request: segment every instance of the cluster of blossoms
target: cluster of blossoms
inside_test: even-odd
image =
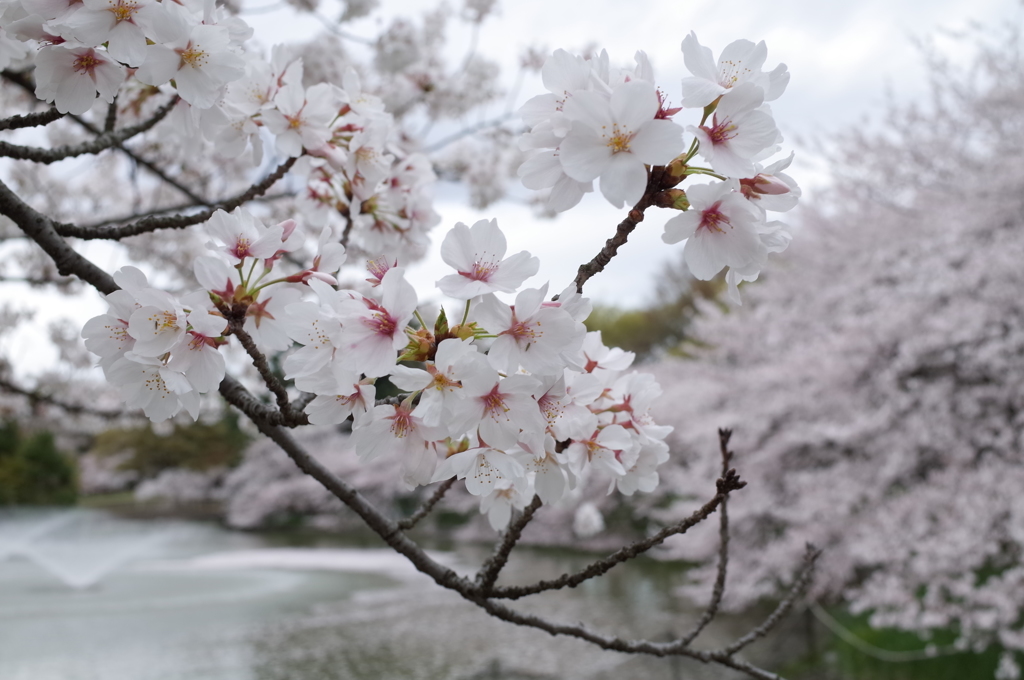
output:
[[[150,107],[156,90],[174,91],[180,98],[170,115],[169,132],[190,148],[206,142],[223,158],[241,157],[248,149],[255,164],[261,164],[267,139],[280,157],[303,157],[296,170],[308,179],[305,200],[298,205],[311,224],[347,225],[352,232],[351,243],[365,254],[394,253],[410,259],[424,254],[427,231],[441,220],[432,208],[428,190],[436,178],[429,161],[420,154],[405,154],[397,143],[394,122],[380,98],[363,91],[358,75],[349,67],[340,87],[326,82],[304,87],[302,61],[285,48],[275,48],[270,61],[242,47],[253,31],[241,20],[208,0],[201,2],[160,2],[153,0],[73,0],[0,0],[0,65],[32,59],[37,96],[64,113],[83,114],[100,101],[111,103],[116,95],[127,113]]]
[[[667,221],[663,241],[672,244],[685,240],[684,258],[693,276],[707,281],[727,267],[730,296],[738,303],[738,283],[756,279],[770,252],[780,252],[788,246],[790,236],[781,222],[767,220],[767,211],[786,211],[795,206],[801,192],[793,180],[783,173],[793,156],[765,166],[760,163],[779,152],[782,139],[766,103],[781,96],[790,78],[784,64],[767,73],[761,70],[767,55],[765,44],[741,40],[727,46],[716,64],[709,50],[691,33],[681,43],[685,64],[693,75],[683,80],[681,107],[670,107],[662,90],[656,87],[651,66],[644,52],[635,53],[636,67],[630,70],[611,68],[606,51],[591,60],[558,49],[542,67],[543,82],[549,93],[534,97],[519,110],[530,129],[520,140],[520,147],[531,154],[518,170],[525,187],[549,190],[547,208],[561,212],[576,205],[597,180],[604,198],[617,207],[638,205],[646,196],[653,205],[684,211]],[[702,108],[700,124],[684,128],[672,119],[684,108]],[[718,181],[683,189],[673,188],[690,175],[707,175]],[[663,165],[667,172],[654,184],[651,169]],[[692,160],[699,154],[711,167],[695,167]],[[693,136],[687,150],[683,136],[687,131]]]
[[[352,417],[355,449],[364,460],[385,454],[399,456],[405,483],[412,487],[457,476],[480,501],[493,527],[505,527],[514,507],[523,508],[536,493],[546,503],[556,503],[583,478],[601,474],[625,495],[656,488],[659,465],[669,458],[664,438],[672,428],[654,424],[647,411],[662,391],[649,374],[625,373],[633,354],[603,346],[599,333],[587,333],[583,323],[592,306],[571,287],[549,303],[546,287],[521,289],[523,282],[538,271],[539,261],[524,251],[505,258],[506,240],[494,220],[452,228],[441,246],[443,260],[456,271],[436,282],[442,294],[459,301],[459,323],[452,323],[442,307],[432,326],[421,317],[417,293],[405,278],[405,270],[383,258],[369,263],[371,287],[364,292],[339,287],[335,274],[348,257],[329,226],[323,229],[317,254],[310,268],[284,275],[281,256],[301,246],[294,220],[269,227],[239,208],[232,214],[217,212],[206,225],[214,239],[208,245],[216,254],[197,258],[194,271],[203,290],[176,299],[150,287],[139,270],[126,266],[115,277],[122,289],[108,296],[110,313],[91,320],[83,331],[88,348],[102,357],[101,366],[129,403],[140,405],[152,420],[164,420],[183,408],[196,417],[200,395],[216,388],[225,373],[221,352],[233,317],[264,355],[301,345],[284,359],[284,370],[299,389],[316,395],[306,410],[312,424],[338,424]],[[378,404],[377,385],[385,377],[400,393]],[[511,306],[494,293],[516,294]],[[316,301],[301,299],[310,290]]]

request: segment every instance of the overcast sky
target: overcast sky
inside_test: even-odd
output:
[[[789,173],[812,194],[825,181],[824,169],[809,151],[806,140],[849,127],[879,112],[888,88],[898,101],[910,101],[926,92],[924,67],[914,40],[935,40],[942,51],[964,61],[972,53],[969,46],[943,36],[942,31],[963,31],[973,20],[988,25],[1022,21],[1021,0],[860,0],[855,3],[791,0],[743,3],[726,0],[638,0],[627,7],[621,0],[518,0],[507,2],[483,26],[480,51],[503,62],[506,86],[511,86],[520,52],[529,45],[574,49],[593,43],[608,50],[612,60],[626,65],[638,48],[646,51],[652,60],[657,81],[670,100],[679,101],[679,80],[686,75],[679,43],[691,29],[717,57],[722,48],[736,38],[767,41],[768,69],[785,62],[793,76],[786,94],[772,105],[778,124],[786,138],[786,151],[795,150],[798,156]],[[526,206],[506,202],[480,213],[467,208],[455,189],[441,189],[437,206],[444,219],[435,232],[437,242],[454,223],[496,217],[508,237],[510,253],[525,249],[541,258],[541,272],[527,284],[538,286],[549,280],[554,292],[570,283],[580,262],[591,259],[625,213],[610,206],[597,194],[588,195],[580,206],[554,220],[538,220]],[[679,245],[666,247],[659,238],[668,213],[654,209],[606,271],[588,282],[587,295],[599,301],[629,306],[648,301],[653,276],[662,263],[678,254]],[[320,31],[319,21],[284,10],[244,14],[264,43],[306,40]],[[61,315],[73,317],[79,325],[106,308],[97,296],[71,302],[26,292],[25,304],[39,305],[39,323]],[[46,336],[38,322],[39,331],[3,340],[15,356],[15,365],[40,368],[48,362],[37,351]],[[431,256],[411,272],[410,278],[421,291],[433,291],[433,281],[448,272],[434,249]],[[381,0],[385,14],[417,15],[429,3]],[[450,36],[452,56],[462,54],[468,34],[454,29]],[[526,80],[519,96],[519,103],[542,91],[539,78]],[[257,9],[284,6],[274,0],[243,0],[243,6]],[[350,29],[372,35],[372,23]],[[330,4],[323,4],[324,14],[335,14]],[[683,116],[683,125],[697,122]]]

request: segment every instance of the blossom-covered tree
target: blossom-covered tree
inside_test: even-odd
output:
[[[730,65],[743,60],[746,83],[730,83],[702,104],[690,144],[643,51],[624,69],[603,52],[591,59],[558,51],[540,67],[550,93],[527,102],[520,146],[532,152],[519,169],[529,185],[547,189],[550,210],[570,209],[597,181],[606,200],[629,211],[605,246],[558,295],[549,296],[549,283],[524,288],[538,261],[525,251],[506,257],[507,240],[495,220],[452,226],[441,243],[442,256],[454,271],[437,283],[449,301],[431,309],[406,277],[406,266],[424,254],[439,217],[431,207],[435,165],[407,119],[456,116],[496,96],[472,52],[455,78],[439,58],[444,10],[428,13],[421,27],[399,18],[377,38],[372,64],[334,57],[320,41],[300,50],[277,48],[267,57],[247,42],[252,32],[242,19],[212,2],[87,3],[4,0],[0,4],[0,41],[6,108],[0,130],[26,131],[0,143],[0,154],[16,167],[0,184],[0,210],[61,275],[76,277],[105,295],[110,309],[87,323],[81,337],[125,405],[156,422],[201,415],[216,391],[392,547],[435,580],[500,619],[590,641],[601,648],[720,663],[759,678],[777,677],[736,656],[776,622],[807,582],[817,553],[809,549],[790,595],[764,624],[723,649],[699,650],[691,644],[718,609],[721,587],[694,631],[672,642],[633,641],[520,613],[504,601],[580,584],[704,521],[744,484],[730,466],[727,434],[719,442],[723,464],[711,497],[701,508],[574,574],[521,587],[498,585],[498,577],[523,530],[542,506],[572,501],[568,491],[590,479],[627,496],[655,491],[668,456],[668,428],[650,416],[662,390],[653,377],[629,371],[633,356],[607,347],[582,324],[592,309],[583,286],[609,262],[650,209],[657,207],[695,218],[666,227],[666,240],[685,244],[704,280],[727,268],[733,297],[790,238],[758,202],[760,195],[799,194],[794,183],[759,164],[780,150],[780,137],[765,101],[779,96],[789,78],[784,65],[764,73],[765,45],[739,41],[726,48]],[[351,420],[354,451],[364,461],[388,458],[406,488],[440,484],[421,509],[407,518],[393,520],[308,451],[290,431],[311,424],[337,425]],[[473,580],[460,576],[425,553],[407,534],[460,481],[501,537]],[[127,241],[138,262],[108,274],[76,246],[78,241]],[[691,34],[681,49],[688,64],[701,55],[694,77],[706,77],[706,51]],[[81,181],[66,181],[46,165],[93,155],[109,166],[71,160]],[[491,3],[467,2],[466,20],[479,25]],[[64,143],[42,144],[37,127]],[[691,187],[692,175],[706,175],[712,182]],[[386,377],[399,394],[378,392]]]
[[[749,549],[735,555],[727,603],[738,607],[778,592],[807,540],[825,548],[813,596],[840,599],[857,612],[869,612],[872,625],[910,629],[926,636],[934,629],[955,629],[960,649],[980,651],[994,644],[1004,650],[998,678],[1018,678],[1024,643],[1024,564],[1023,452],[1024,280],[1024,168],[1022,164],[1024,87],[1019,34],[1010,30],[998,40],[986,37],[974,62],[961,68],[934,57],[929,104],[889,110],[874,132],[850,132],[833,147],[837,190],[806,215],[800,242],[764,282],[748,290],[742,312],[722,314],[710,309],[695,331],[714,348],[697,361],[659,365],[658,376],[669,387],[656,417],[674,425],[680,465],[662,467],[663,491],[676,497],[665,517],[685,510],[704,481],[717,475],[717,462],[702,456],[711,438],[691,424],[709,420],[741,429],[744,470],[759,482],[729,508],[734,540]],[[718,549],[717,537],[705,529],[700,538],[671,545],[676,557],[711,558]]]

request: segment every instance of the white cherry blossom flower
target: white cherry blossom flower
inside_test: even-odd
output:
[[[520,365],[530,372],[541,374],[558,374],[565,365],[562,355],[572,355],[580,346],[584,338],[574,319],[564,310],[559,307],[543,305],[548,290],[546,284],[539,289],[525,289],[517,295],[514,306],[510,307],[492,295],[484,298],[476,308],[477,321],[491,333],[498,336],[491,345],[488,355],[491,364],[499,371],[509,374],[514,373]]]
[[[343,368],[339,362],[331,362],[330,371],[321,371],[311,376],[297,379],[295,387],[318,395],[306,409],[310,422],[317,425],[329,425],[342,423],[351,415],[358,426],[366,425],[370,420],[375,398],[375,386],[368,381],[361,381],[358,374],[351,370]]]
[[[136,299],[140,306],[129,318],[128,333],[136,340],[133,350],[138,355],[148,357],[156,357],[167,352],[182,339],[187,329],[187,316],[180,302],[168,293],[148,287],[137,294]]]
[[[705,107],[721,96],[729,93],[731,89],[745,83],[752,83],[763,91],[765,101],[771,101],[781,96],[790,78],[784,63],[769,73],[763,73],[762,68],[767,56],[767,47],[763,41],[756,44],[748,40],[738,40],[731,43],[723,50],[716,65],[710,48],[702,47],[692,31],[682,42],[682,49],[685,65],[693,76],[682,79],[683,103],[684,107]]]
[[[107,373],[107,378],[112,384],[121,388],[121,397],[129,408],[142,408],[146,416],[154,422],[161,422],[175,415],[184,407],[194,420],[198,418],[200,398],[183,374],[168,369],[157,359],[139,356],[130,351],[124,356],[114,362]]]
[[[694,134],[699,144],[699,154],[709,162],[713,170],[728,177],[745,178],[755,175],[753,159],[759,154],[775,145],[779,137],[779,132],[771,115],[760,108],[763,103],[763,92],[753,84],[745,83],[734,88],[728,97],[723,98],[715,110],[709,124],[700,127],[690,126],[686,128]]]
[[[596,92],[579,92],[565,103],[565,113],[572,121],[572,128],[560,145],[561,163],[567,175],[582,183],[600,178],[600,188],[606,199],[617,207],[638,202],[643,195],[647,182],[646,165],[665,165],[683,151],[682,128],[670,120],[654,119],[661,105],[652,83],[637,80],[623,83],[613,89],[609,99]]]
[[[434,361],[427,363],[424,369],[413,368],[399,365],[395,366],[390,376],[391,382],[401,389],[409,391],[422,391],[416,412],[427,425],[439,425],[443,422],[451,423],[450,410],[452,405],[464,398],[464,379],[483,374],[492,373],[484,356],[478,352],[471,339],[448,338],[438,344]],[[457,436],[464,432],[449,431],[448,435]]]
[[[221,26],[201,24],[190,27],[185,8],[173,9],[182,6],[166,3],[165,16],[160,28],[166,37],[155,44],[148,46],[145,60],[135,75],[143,83],[159,86],[173,79],[182,99],[193,106],[203,109],[212,107],[221,96],[226,85],[244,75],[245,62],[234,50],[228,30]]]
[[[274,99],[275,108],[263,111],[263,121],[269,131],[276,136],[276,145],[279,152],[291,157],[300,156],[303,148],[313,151],[325,146],[331,137],[330,126],[337,116],[344,98],[341,91],[337,87],[327,83],[321,83],[306,89],[298,82],[288,84],[280,89]]]
[[[496,220],[479,220],[471,228],[460,222],[447,234],[441,245],[441,255],[444,262],[456,270],[457,274],[447,275],[435,283],[445,295],[462,300],[467,300],[477,296],[495,292],[511,293],[516,291],[527,278],[536,274],[539,268],[539,260],[524,250],[505,259],[507,242]]]
[[[370,378],[389,374],[396,364],[397,354],[408,342],[405,330],[416,308],[418,300],[415,290],[405,279],[403,266],[390,269],[382,280],[380,302],[367,297],[352,298],[345,306],[342,329],[339,340],[340,359],[345,366],[359,371]]]
[[[155,37],[149,27],[163,15],[157,3],[150,0],[82,0],[83,6],[64,21],[76,39],[85,44],[95,46],[107,43],[107,51],[112,58],[129,66],[140,66],[146,55],[147,35]]]
[[[671,244],[685,240],[684,259],[691,273],[698,279],[709,280],[725,267],[747,270],[755,264],[759,268],[767,257],[767,250],[758,233],[758,226],[761,221],[760,215],[738,191],[738,181],[690,186],[686,192],[691,208],[675,216],[666,223],[662,241]]]
[[[89,47],[68,48],[63,46],[46,46],[38,52],[35,59],[36,96],[43,101],[52,102],[61,113],[82,114],[91,108],[97,97],[110,104],[126,76],[126,69],[104,53]]]

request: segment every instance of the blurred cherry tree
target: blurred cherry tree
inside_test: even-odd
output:
[[[666,512],[673,515],[692,505],[687,499],[716,474],[717,463],[702,456],[713,439],[691,424],[710,421],[737,428],[745,452],[740,464],[758,483],[741,502],[730,505],[735,540],[759,548],[737,555],[727,602],[740,607],[776,593],[808,540],[825,548],[813,595],[824,600],[843,600],[854,612],[869,612],[872,625],[928,633],[939,628],[956,630],[959,649],[980,651],[994,644],[1005,650],[997,677],[1017,679],[1024,645],[1024,499],[1024,300],[1024,154],[1024,65],[1017,28],[978,37],[977,57],[963,65],[930,53],[931,95],[924,101],[890,109],[872,129],[849,132],[832,146],[833,188],[806,213],[801,241],[763,283],[749,290],[744,308],[723,314],[710,307],[694,331],[714,348],[695,361],[660,365],[656,370],[668,387],[657,417],[676,426],[674,437],[683,464],[669,469],[663,491],[677,499]],[[707,559],[717,550],[717,536],[705,529],[701,541],[678,542],[672,549],[677,557]]]

